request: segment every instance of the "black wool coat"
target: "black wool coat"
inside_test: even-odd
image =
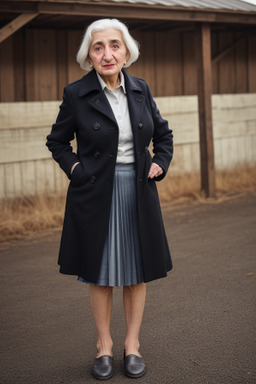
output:
[[[71,180],[67,191],[66,208],[58,261],[61,273],[78,275],[89,281],[96,283],[100,269],[104,244],[108,231],[114,175],[118,144],[118,126],[111,108],[97,77],[96,72],[93,70],[81,79],[65,87],[62,102],[56,122],[52,127],[52,131],[47,137],[47,145],[53,157]],[[172,267],[172,263],[163,223],[158,195],[155,181],[160,181],[166,175],[173,153],[172,131],[168,127],[168,123],[160,115],[146,82],[130,75],[123,71],[124,75],[129,109],[134,139],[136,174],[137,212],[144,278],[145,283],[165,276]],[[152,158],[148,148],[152,138],[153,144],[154,160],[163,170],[163,174],[154,180],[148,179],[148,172],[152,162]],[[77,149],[76,154],[72,148],[70,142],[76,135]],[[78,161],[80,162],[70,176],[71,166]]]

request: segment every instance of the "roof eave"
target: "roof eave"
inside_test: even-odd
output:
[[[54,15],[85,16],[89,16],[97,18],[104,17],[112,17],[130,19],[169,21],[176,21],[222,23],[256,24],[256,12],[251,12],[234,10],[218,9],[205,9],[178,7],[168,7],[160,5],[149,5],[141,4],[100,2],[70,1],[53,1],[49,2],[43,1],[21,1],[9,0],[8,2],[0,0],[0,11],[4,12],[23,13],[34,13]]]

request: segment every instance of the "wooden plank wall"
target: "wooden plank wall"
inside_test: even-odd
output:
[[[67,184],[67,180],[57,164],[51,158],[50,153],[45,145],[47,135],[53,122],[56,118],[60,101],[53,102],[27,102],[5,103],[0,103],[0,119],[1,123],[0,130],[0,198],[33,195],[47,193],[53,193],[64,189]]]
[[[31,29],[26,28],[17,32],[0,45],[0,102],[27,101],[42,101],[59,100],[62,95],[63,88],[66,84],[79,78],[85,74],[80,68],[76,61],[75,56],[81,42],[83,31],[79,30],[67,30]],[[135,31],[133,35],[141,44],[141,54],[139,60],[130,67],[129,72],[145,79],[149,84],[154,96],[158,97],[169,96],[192,95],[197,94],[197,76],[195,62],[195,37],[193,32],[150,31],[144,32]],[[217,63],[213,65],[213,94],[246,93],[256,93],[256,34],[249,34],[243,38],[238,45]],[[240,35],[236,32],[212,32],[212,51],[213,57],[234,42]]]
[[[216,170],[227,170],[245,166],[256,166],[256,94],[244,94],[230,95],[226,94],[224,95],[212,95],[212,102],[215,166]],[[170,127],[174,130],[174,157],[170,171],[171,173],[178,174],[196,172],[200,171],[199,136],[198,108],[196,96],[185,96],[181,97],[156,98],[157,102],[162,114],[169,122]]]
[[[55,193],[66,189],[68,182],[66,175],[52,159],[51,154],[45,145],[46,136],[50,131],[51,124],[55,121],[58,111],[59,101],[51,101],[47,102],[32,102],[0,103],[0,118],[1,122],[0,131],[0,198]],[[254,94],[220,95],[214,95],[212,100],[213,110],[213,121],[216,170],[231,169],[239,166],[256,165],[256,93]],[[169,178],[173,174],[182,174],[192,172],[198,172],[200,168],[199,159],[199,135],[197,97],[193,96],[156,97],[157,104],[163,116],[167,119],[174,133],[174,158],[169,173]]]

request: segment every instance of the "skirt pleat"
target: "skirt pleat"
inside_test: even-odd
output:
[[[109,231],[105,241],[100,272],[97,285],[108,286],[125,286],[137,284],[143,282],[143,275],[140,245],[137,218],[136,195],[136,176],[134,164],[118,164],[115,169],[115,173],[109,227]],[[78,280],[88,283],[90,282],[78,276]]]

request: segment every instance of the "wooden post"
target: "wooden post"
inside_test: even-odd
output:
[[[17,17],[9,23],[0,29],[0,43],[10,36],[15,32],[26,24],[33,19],[39,14],[37,13],[26,13],[22,14]]]
[[[211,90],[212,85],[211,68],[211,34],[210,25],[206,23],[202,23],[199,27],[197,35],[196,49],[197,53],[198,79],[198,100],[199,118],[200,140],[201,179],[201,187],[207,197],[215,197],[215,180],[214,157],[214,147],[213,140],[212,119]]]

